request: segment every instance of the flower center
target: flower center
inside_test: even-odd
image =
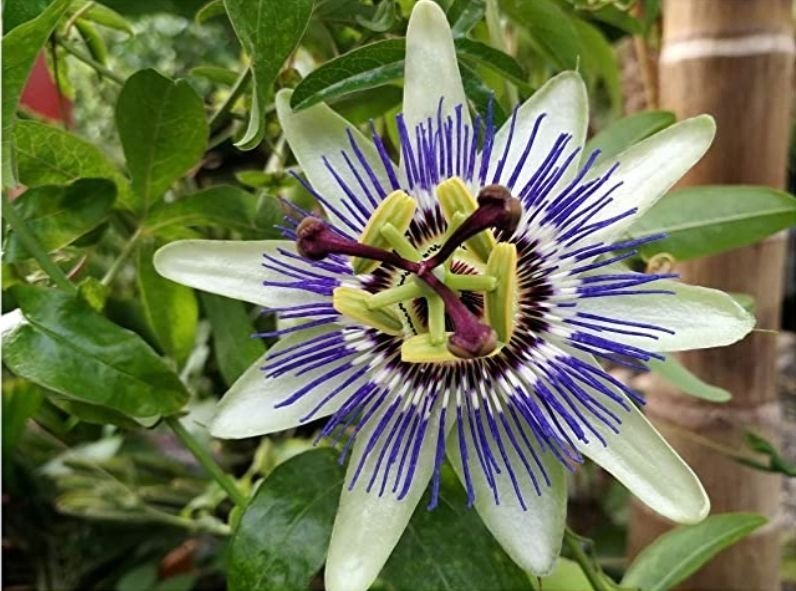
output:
[[[413,327],[414,335],[405,338],[401,348],[401,360],[413,363],[435,363],[488,356],[495,353],[509,341],[513,330],[516,301],[516,247],[508,242],[496,242],[493,229],[501,236],[512,236],[522,216],[522,204],[502,185],[490,185],[482,189],[476,200],[459,178],[450,178],[436,187],[440,208],[447,221],[447,230],[436,252],[425,258],[405,235],[415,215],[416,202],[403,191],[394,191],[374,211],[358,241],[345,237],[317,217],[307,217],[298,225],[297,245],[300,255],[317,261],[331,255],[348,255],[355,274],[372,273],[382,266],[397,269],[403,276],[401,283],[374,293],[354,287],[342,286],[334,290],[333,299],[334,308],[342,314],[388,334],[405,337],[407,330],[395,307],[422,299],[426,302],[427,317],[425,326]],[[462,300],[462,292],[483,293],[482,317],[468,307]],[[452,270],[454,260],[468,261],[467,273],[457,273]],[[446,320],[453,329],[447,331]]]

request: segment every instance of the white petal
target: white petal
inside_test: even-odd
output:
[[[439,101],[443,98],[442,117],[453,115],[456,105],[462,105],[463,124],[470,122],[466,99],[459,70],[451,31],[445,14],[439,5],[429,0],[420,0],[412,10],[406,34],[405,82],[403,100],[403,112],[407,128],[413,138],[415,126],[430,117],[436,118]]]
[[[674,331],[674,334],[654,332],[658,339],[630,335],[603,333],[606,338],[654,352],[668,352],[724,346],[738,341],[748,334],[755,325],[755,318],[751,315],[729,295],[718,290],[690,285],[671,280],[659,280],[646,285],[647,289],[672,291],[675,295],[655,294],[583,298],[579,300],[576,310],[615,319],[650,324]]]
[[[381,188],[386,195],[393,190],[378,152],[373,143],[348,122],[325,104],[320,103],[295,113],[290,106],[291,91],[286,89],[278,92],[276,96],[276,107],[279,120],[290,147],[306,177],[315,190],[331,207],[325,206],[326,212],[339,228],[350,233],[354,231],[343,222],[345,218],[358,227],[365,225],[354,218],[345,203],[353,208],[353,203],[324,162],[324,156],[350,190],[370,211],[372,207],[356,176],[351,170],[340,152],[345,151],[363,181],[376,200],[380,201],[369,178],[362,168],[352,148],[347,134],[349,130],[376,177]]]
[[[695,523],[705,518],[710,511],[710,501],[698,478],[691,469],[669,445],[632,402],[628,401],[629,411],[596,390],[579,383],[607,408],[621,419],[619,434],[615,433],[599,420],[593,418],[589,423],[605,438],[606,446],[589,433],[589,443],[584,443],[570,433],[571,439],[578,449],[609,472],[643,502],[659,514],[678,523]],[[593,357],[577,353],[572,354],[596,367],[600,366]],[[576,403],[587,417],[588,413],[581,404]],[[617,394],[624,397],[617,389]]]
[[[712,143],[715,133],[715,121],[708,115],[701,115],[677,123],[655,134],[596,167],[586,180],[602,175],[617,162],[621,163],[612,178],[623,183],[611,195],[613,200],[592,219],[594,223],[609,219],[637,207],[639,211],[591,235],[590,241],[594,243],[601,241],[609,242],[632,224],[635,219],[651,207],[692,167],[699,161]],[[613,186],[614,182],[609,181],[609,186]]]
[[[525,149],[539,116],[545,113],[530,151],[513,186],[516,192],[522,189],[544,161],[560,134],[567,133],[573,136],[564,155],[584,145],[588,126],[588,100],[585,84],[578,73],[569,70],[552,78],[518,108],[513,133],[511,131],[511,116],[496,134],[487,180],[491,182],[511,138],[501,175],[497,182],[504,184],[508,182]],[[574,177],[578,169],[576,159],[556,185],[553,194]]]
[[[424,492],[433,472],[439,417],[438,409],[432,413],[419,456],[410,491],[404,499],[398,500],[391,492],[392,480],[388,480],[388,485],[383,496],[379,496],[380,475],[370,493],[365,490],[378,457],[379,446],[371,453],[353,490],[347,490],[372,432],[378,422],[375,415],[358,436],[353,448],[332,533],[325,572],[326,588],[330,591],[365,591],[375,580],[399,540]]]
[[[524,570],[539,576],[548,575],[553,568],[560,551],[565,525],[567,497],[565,467],[549,453],[542,454],[537,450],[537,454],[542,462],[551,484],[547,486],[530,453],[525,450],[526,460],[534,469],[541,494],[537,495],[536,489],[530,479],[516,450],[506,435],[505,430],[500,426],[500,432],[505,450],[520,487],[526,506],[525,511],[518,500],[507,470],[501,463],[501,473],[494,476],[498,490],[499,505],[495,503],[493,492],[478,461],[472,453],[469,461],[470,474],[475,494],[475,507],[484,523],[509,556]],[[466,481],[462,466],[459,442],[458,430],[454,429],[448,438],[447,451],[452,465],[464,486]],[[531,442],[534,436],[529,428],[525,428],[525,435]],[[490,440],[490,445],[494,454],[498,454],[497,444]],[[519,445],[524,445],[518,432],[515,436]],[[472,452],[472,441],[467,442]]]
[[[283,249],[292,253],[296,253],[295,244],[291,241],[272,240],[266,241],[233,241],[185,240],[170,243],[158,250],[154,257],[154,266],[161,275],[173,281],[201,290],[268,307],[284,306],[286,302],[297,304],[330,300],[325,296],[310,293],[300,289],[264,286],[262,281],[291,281],[291,279],[262,266],[264,254],[281,257],[277,249]],[[324,273],[313,269],[314,273]]]
[[[289,334],[274,345],[249,368],[245,371],[224,396],[218,405],[210,427],[211,434],[220,438],[235,439],[256,436],[280,431],[298,426],[303,418],[309,413],[331,392],[342,385],[351,374],[350,370],[330,378],[290,405],[275,409],[276,404],[284,400],[315,379],[327,373],[339,364],[331,364],[300,375],[290,372],[277,377],[267,377],[262,368],[270,356],[315,336],[340,329],[336,325]],[[366,380],[360,379],[345,387],[315,413],[312,418],[320,418],[333,413],[339,408],[353,390]]]

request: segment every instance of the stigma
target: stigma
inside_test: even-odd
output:
[[[401,360],[411,363],[436,363],[475,359],[493,355],[510,340],[515,316],[517,255],[514,243],[497,241],[496,237],[511,238],[522,218],[522,203],[502,185],[485,186],[475,199],[460,178],[454,177],[437,185],[438,205],[447,222],[446,230],[428,244],[416,244],[406,237],[417,208],[416,201],[403,191],[393,191],[374,211],[358,240],[347,237],[319,218],[310,215],[300,222],[296,231],[298,253],[309,260],[320,260],[331,255],[349,256],[354,274],[372,273],[379,269],[399,277],[392,286],[373,292],[349,286],[338,287],[333,294],[333,305],[338,312],[350,319],[385,333],[403,338]],[[420,322],[408,322],[399,312],[418,300],[425,300],[426,317]],[[461,292],[480,293],[483,303],[477,311],[465,305]],[[467,273],[455,272],[465,266]]]

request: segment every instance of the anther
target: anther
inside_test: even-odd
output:
[[[425,261],[424,267],[431,269],[442,263],[463,243],[480,232],[489,229],[495,229],[501,231],[506,235],[514,234],[522,215],[522,205],[519,199],[514,198],[508,189],[500,185],[493,184],[483,188],[477,198],[478,208],[465,220],[454,231],[435,255]]]

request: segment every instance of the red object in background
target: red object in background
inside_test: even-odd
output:
[[[47,67],[44,54],[40,54],[37,59],[22,93],[20,104],[27,110],[52,121],[61,121],[71,127],[72,119],[72,104],[67,98],[61,95]]]

